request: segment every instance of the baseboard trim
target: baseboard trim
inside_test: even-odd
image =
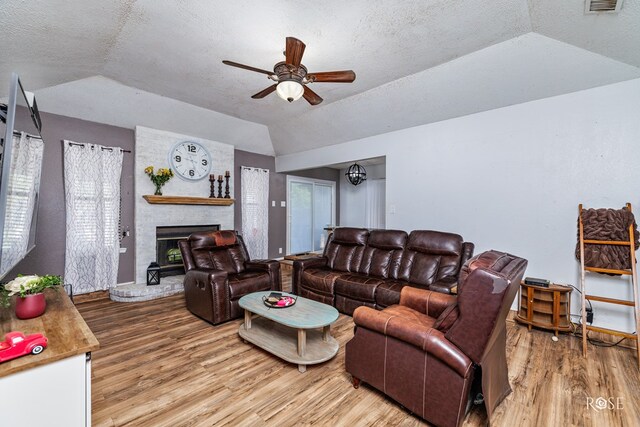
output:
[[[74,304],[79,304],[87,302],[97,301],[98,300],[109,299],[109,293],[108,289],[103,291],[98,291],[89,293],[74,295],[73,300]]]
[[[589,338],[601,341],[607,344],[613,344],[618,342],[621,339],[618,337],[603,333],[594,331],[589,331]],[[632,339],[625,339],[617,346],[622,347],[627,349],[636,350],[636,345],[637,341]],[[516,323],[515,319],[518,313],[516,310],[510,310],[507,316],[507,321]],[[553,331],[540,328],[533,327],[534,329],[553,334]],[[581,328],[579,324],[572,322],[577,332],[581,332]],[[561,332],[561,334],[565,334],[568,332]],[[582,339],[578,336],[576,336],[577,339]],[[574,335],[570,331],[568,334]],[[521,325],[522,327],[526,327],[526,325]]]

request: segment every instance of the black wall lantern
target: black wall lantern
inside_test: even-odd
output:
[[[160,269],[161,271],[159,264],[155,262],[152,262],[147,269],[147,285],[156,285],[160,284]]]
[[[345,175],[348,181],[355,186],[359,185],[366,180],[366,171],[364,167],[356,163],[355,163],[349,167],[346,172]]]

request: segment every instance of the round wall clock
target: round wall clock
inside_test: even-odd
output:
[[[207,149],[198,142],[190,141],[184,141],[176,144],[169,153],[169,161],[174,172],[180,177],[189,181],[196,181],[204,178],[208,176],[211,169],[211,156]]]

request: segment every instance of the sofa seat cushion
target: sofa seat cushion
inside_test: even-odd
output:
[[[335,284],[335,294],[347,297],[361,301],[365,301],[375,303],[375,298],[376,288],[385,281],[385,280],[360,274],[346,274],[337,278]]]
[[[249,293],[271,289],[271,280],[267,271],[246,271],[245,272],[228,275],[229,290],[231,299],[235,300]]]
[[[400,298],[400,294],[403,287],[408,285],[408,283],[403,281],[393,280],[386,280],[377,287],[375,299],[376,305],[383,308],[388,307],[392,305],[399,304]]]
[[[336,271],[326,268],[310,268],[303,271],[300,282],[301,286],[312,290],[316,292],[333,296],[334,292],[334,287],[336,279],[343,275],[348,274],[344,272]]]
[[[398,305],[394,305],[384,309],[382,313],[396,317],[396,316],[402,319],[405,319],[418,324],[426,328],[432,328],[436,320],[434,318],[405,306]]]

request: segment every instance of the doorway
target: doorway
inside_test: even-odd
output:
[[[304,178],[293,176],[287,176],[287,254],[295,254],[322,250],[324,246],[325,228],[335,224],[336,212],[336,182],[316,179]]]

